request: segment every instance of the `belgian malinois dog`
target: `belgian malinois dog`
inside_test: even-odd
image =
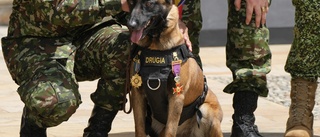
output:
[[[146,126],[146,119],[149,107],[151,112],[151,127],[157,136],[168,137],[222,137],[221,124],[223,115],[221,107],[215,94],[208,88],[205,77],[201,68],[200,68],[185,44],[185,40],[179,28],[179,13],[178,9],[172,2],[172,0],[128,0],[130,11],[130,18],[128,21],[128,26],[131,32],[131,41],[137,45],[132,52],[131,79],[132,90],[131,88],[133,110],[135,125],[135,133],[136,137],[146,137],[145,129],[150,127]]]

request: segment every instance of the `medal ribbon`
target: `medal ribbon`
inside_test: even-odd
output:
[[[141,53],[141,51],[139,51],[138,54],[134,59],[134,69],[135,73],[138,73],[140,70],[140,65],[141,67],[140,62],[140,61],[139,57]]]
[[[183,6],[185,2],[185,0],[175,0],[175,4],[178,8],[179,14],[179,19],[181,19],[182,18]]]
[[[176,87],[174,88],[173,89],[173,94],[178,93],[176,94],[180,94],[181,91],[182,93],[183,87],[184,86],[180,85],[180,73],[182,60],[179,59],[177,53],[178,52],[173,52],[172,70],[173,73],[175,77],[174,78],[175,83]]]
[[[141,67],[140,62],[140,58],[141,50],[140,52],[139,50],[138,55],[135,56],[133,60],[134,62],[134,70],[135,74],[131,77],[131,85],[136,88],[139,88],[140,87],[142,83],[141,76],[138,74],[140,70],[140,65]]]

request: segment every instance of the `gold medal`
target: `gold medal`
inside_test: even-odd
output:
[[[141,86],[142,82],[141,75],[140,77],[137,73],[131,77],[131,85],[136,88],[139,88]]]

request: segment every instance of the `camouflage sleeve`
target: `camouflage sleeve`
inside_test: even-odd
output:
[[[110,15],[114,15],[122,11],[121,4],[120,0],[34,0],[34,7],[31,9],[37,9],[33,12],[36,12],[35,17],[37,21],[44,21],[49,22],[56,25],[62,26],[66,26],[71,27],[94,23],[101,20],[102,18]]]

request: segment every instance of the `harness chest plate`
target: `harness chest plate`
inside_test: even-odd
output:
[[[135,67],[135,71],[141,76],[142,82],[142,87],[144,90],[153,115],[155,119],[164,124],[165,124],[167,120],[168,106],[168,94],[173,94],[173,89],[176,85],[175,86],[176,81],[174,79],[176,75],[172,73],[172,61],[174,61],[174,55],[183,61],[180,63],[183,63],[189,58],[193,56],[191,52],[190,52],[185,45],[180,46],[170,50],[164,51],[151,50],[137,46],[133,54],[135,58],[139,57],[139,61],[134,62],[139,62],[138,67],[134,65]],[[181,116],[179,124],[183,123],[186,120],[190,118],[195,114],[196,110],[196,106],[201,102],[199,97],[195,102],[188,106],[184,108]],[[139,79],[137,76],[131,78]],[[176,55],[172,54],[175,53]]]

